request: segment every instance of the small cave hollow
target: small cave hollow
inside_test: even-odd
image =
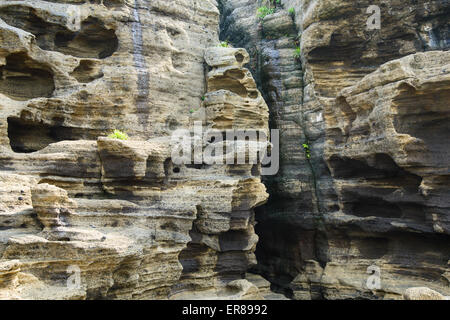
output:
[[[361,195],[351,192],[346,192],[343,197],[343,212],[347,214],[352,215],[359,217],[367,217],[396,218],[402,218],[402,211],[399,205],[395,203],[391,203],[384,200],[378,197],[369,197]]]
[[[240,63],[242,63],[244,60],[244,56],[240,53],[236,53],[238,54],[235,54],[236,61]]]
[[[42,123],[38,123],[27,121],[17,117],[10,117],[7,119],[8,125],[8,136],[12,150],[17,153],[30,153],[41,150],[49,145],[49,144],[65,140],[71,140],[71,128],[59,126],[54,126]]]
[[[56,50],[69,55],[84,58],[96,58],[103,59],[112,55],[118,48],[118,39],[113,29],[107,29],[101,21],[96,18],[90,17],[83,21],[79,32],[74,33],[70,31],[60,31],[55,34],[54,41],[54,45]]]
[[[83,83],[88,83],[100,78],[104,76],[103,72],[101,71],[97,61],[89,60],[81,60],[78,65],[73,71],[70,75],[77,79],[78,82]]]
[[[330,156],[329,162],[329,166],[332,170],[334,177],[340,179],[347,179],[361,177],[371,177],[375,176],[381,177],[383,176],[383,172],[375,168],[371,167],[362,159],[355,159],[346,157],[342,157],[337,155]]]
[[[249,98],[254,99],[258,98],[259,95],[257,91],[249,91],[248,96]]]
[[[208,85],[209,90],[212,91],[223,90],[227,90],[236,94],[244,98],[248,96],[248,94],[247,90],[238,80],[234,79],[230,79],[229,77],[225,76],[218,76],[210,81]]]
[[[0,67],[0,92],[11,99],[23,101],[40,97],[51,97],[55,89],[54,75],[50,68],[32,59],[24,52],[10,54],[6,58],[6,64]]]
[[[366,179],[386,179],[390,180],[397,185],[398,184],[412,191],[417,191],[422,179],[422,178],[405,170],[397,165],[390,155],[382,153],[378,153],[366,158],[356,159],[335,155],[331,156],[328,162],[330,168],[333,172],[333,177],[340,179],[365,178]]]
[[[119,42],[114,29],[108,29],[100,19],[93,17],[89,17],[83,21],[79,30],[75,32],[68,29],[62,23],[58,23],[58,18],[50,16],[45,21],[34,8],[23,5],[12,4],[0,8],[0,18],[10,25],[17,28],[27,31],[35,36],[37,44],[42,50],[55,51],[81,58],[92,58],[103,59],[112,55],[118,48]],[[112,4],[120,4],[118,1],[106,1]]]
[[[227,90],[245,98],[249,96],[249,93],[247,89],[241,82],[246,76],[245,72],[241,70],[233,70],[235,69],[226,71],[224,75],[215,77],[209,81],[208,85],[209,91],[223,90]],[[251,94],[254,96],[254,93]]]

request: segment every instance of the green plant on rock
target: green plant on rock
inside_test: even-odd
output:
[[[225,47],[225,48],[229,47],[229,43],[227,39],[226,41],[222,41],[219,45],[221,47]]]
[[[288,11],[291,16],[294,16],[295,14],[295,9],[294,8],[290,8]]]
[[[270,8],[266,6],[263,6],[257,9],[257,17],[262,20],[265,16],[272,14],[276,11],[275,10],[274,8]]]
[[[111,134],[107,136],[108,138],[115,139],[124,140],[128,140],[128,138],[129,138],[127,134],[119,130],[117,130],[115,129]]]
[[[302,146],[305,152],[305,155],[307,159],[310,159],[311,157],[311,152],[310,147],[308,143],[303,143]]]
[[[295,59],[300,59],[301,55],[301,48],[297,46],[295,50],[293,55]]]

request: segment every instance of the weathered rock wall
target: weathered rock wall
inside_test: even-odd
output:
[[[262,278],[248,273],[249,268],[265,276],[276,289],[296,299],[391,298],[433,296],[424,286],[449,296],[449,183],[448,106],[450,86],[449,27],[450,4],[446,1],[382,1],[286,0],[270,5],[276,11],[259,20],[255,10],[269,0],[192,0],[150,1],[145,0],[35,1],[0,1],[0,298],[96,299],[277,298]],[[228,129],[280,129],[280,172],[261,181],[261,165],[174,164],[171,135],[178,128],[192,130],[197,123],[224,132]],[[369,5],[381,6],[381,29],[366,30]],[[368,288],[369,267],[380,268],[380,289]],[[104,137],[116,128],[131,135],[127,142]],[[247,50],[218,47],[219,37]],[[202,148],[215,145],[214,141],[202,141]]]
[[[248,268],[256,263],[254,252],[258,238],[254,232],[254,208],[265,202],[268,194],[260,179],[260,165],[176,164],[173,160],[171,134],[177,129],[192,129],[196,120],[205,127],[221,130],[248,127],[268,132],[267,106],[257,89],[252,76],[243,66],[249,59],[244,49],[220,48],[218,38],[219,12],[215,1],[178,0],[174,1],[117,0],[81,1],[0,1],[0,264],[0,298],[37,299],[159,299],[195,297],[238,299],[261,298],[268,293],[244,279]],[[131,137],[128,141],[104,137],[113,129],[123,130]],[[205,141],[200,146],[205,147],[212,143]]]
[[[257,232],[260,238],[257,250],[258,270],[274,284],[297,299],[322,298],[400,298],[406,287],[427,285],[448,294],[449,220],[447,177],[449,172],[446,137],[448,133],[448,89],[449,3],[440,1],[323,1],[283,0],[275,6],[267,1],[244,1],[222,0],[221,37],[246,48],[253,55],[251,69],[269,106],[271,127],[280,129],[280,172],[276,177],[265,180],[270,196],[268,203],[257,211]],[[381,268],[381,289],[373,291],[367,288],[367,267],[375,265]],[[381,8],[381,29],[367,30],[366,23],[370,16],[366,10],[372,4]],[[262,4],[275,9],[275,13],[258,20],[256,11]],[[301,52],[298,60],[294,54],[297,47]]]

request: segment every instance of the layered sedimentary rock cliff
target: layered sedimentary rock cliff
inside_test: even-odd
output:
[[[445,1],[379,1],[291,0],[272,1],[250,0],[99,0],[5,1],[0,1],[0,263],[0,298],[100,299],[281,298],[268,287],[296,299],[413,298],[429,294],[427,290],[405,290],[410,287],[428,287],[449,297],[450,219],[449,123],[450,79],[450,4]],[[280,170],[276,175],[261,177],[261,163],[221,164],[198,161],[180,164],[173,156],[175,131],[185,129],[193,142],[189,149],[229,146],[235,141],[206,139],[195,128],[216,129],[221,137],[230,129],[250,129],[268,133],[268,128],[280,129]],[[372,4],[380,7],[381,28],[368,28],[367,21],[375,11],[366,11]],[[129,141],[106,137],[114,128],[128,133]],[[274,10],[258,18],[257,9],[264,5]],[[235,48],[220,47],[219,40],[228,40]],[[258,151],[268,144],[248,143]]]
[[[256,263],[254,252],[258,238],[254,231],[254,208],[264,203],[268,196],[260,179],[260,164],[227,165],[199,163],[177,163],[172,158],[173,144],[172,133],[178,129],[192,130],[195,123],[221,131],[236,128],[268,129],[267,107],[249,71],[242,66],[250,60],[246,50],[218,47],[218,29],[219,13],[215,1],[104,1],[0,1],[0,124],[1,134],[0,173],[0,294],[1,298],[64,299],[158,299],[196,297],[237,299],[260,298],[269,293],[244,279],[247,269]],[[124,130],[130,137],[129,141],[105,138],[113,129]],[[202,141],[199,149],[207,147],[213,141]],[[204,139],[193,132],[193,139]],[[253,282],[258,283],[258,276],[252,276]]]
[[[444,1],[316,1],[284,0],[280,2],[222,0],[221,37],[246,48],[252,55],[252,69],[271,111],[271,127],[280,129],[280,175],[265,180],[270,196],[268,203],[257,212],[257,232],[260,238],[257,250],[258,270],[280,289],[297,299],[344,298],[400,298],[408,286],[428,286],[448,295],[449,291],[449,163],[447,137],[449,133],[449,26],[450,5]],[[368,10],[371,5],[378,5],[381,21],[380,28],[368,28],[376,11]],[[275,9],[274,13],[258,18],[254,12],[263,5]],[[369,288],[367,282],[374,271],[382,283],[375,289]]]

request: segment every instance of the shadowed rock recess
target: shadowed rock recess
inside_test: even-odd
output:
[[[0,1],[0,299],[446,299],[450,294],[450,125],[450,3],[446,1],[392,1],[282,0],[278,3],[266,0],[84,0]],[[229,129],[280,130],[280,170],[276,175],[260,177],[261,164],[224,165],[201,163],[179,165],[172,158],[172,133],[178,129],[193,130],[198,122],[223,133]],[[381,30],[367,30],[368,6],[378,4],[381,10]],[[274,8],[274,13],[258,19],[256,10],[264,5]],[[129,140],[107,138],[115,128],[129,134]],[[368,281],[374,268],[379,270],[380,286],[372,287]],[[203,148],[214,146],[218,141],[203,141]],[[228,41],[232,46],[222,47],[219,40]]]

